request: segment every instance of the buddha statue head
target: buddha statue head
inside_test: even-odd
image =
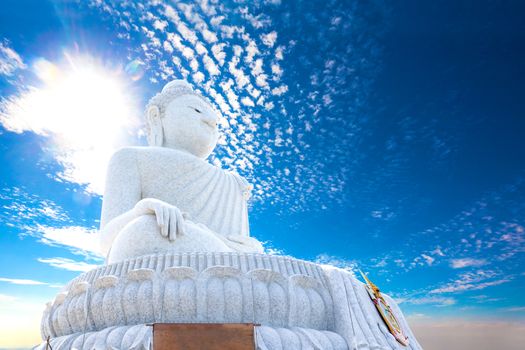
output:
[[[161,92],[151,98],[146,108],[146,117],[148,142],[150,146],[171,148],[186,152],[203,159],[207,158],[215,148],[218,138],[217,113],[208,100],[192,89],[191,85],[182,80],[175,80],[165,85]]]

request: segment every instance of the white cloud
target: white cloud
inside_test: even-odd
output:
[[[116,149],[129,143],[129,133],[138,129],[138,112],[130,89],[126,87],[118,73],[106,68],[89,58],[73,58],[66,55],[68,63],[56,64],[40,58],[34,65],[33,70],[40,79],[39,87],[30,87],[16,95],[0,101],[0,122],[7,130],[17,133],[29,131],[41,136],[46,136],[46,149],[64,169],[57,177],[71,182],[86,185],[88,191],[99,194],[103,193],[106,166],[109,159]]]
[[[283,54],[284,50],[284,46],[278,46],[276,49],[275,54],[275,58],[278,60],[283,60],[284,56]]]
[[[223,91],[227,98],[227,100],[230,105],[234,110],[238,110],[240,109],[239,98],[235,93],[231,87],[232,87],[233,83],[234,83],[232,79],[231,79],[226,82],[222,82],[220,85]]]
[[[486,303],[490,303],[502,300],[501,298],[492,298],[486,295],[475,295],[477,296],[472,296],[469,298],[476,301],[476,302],[481,304]]]
[[[354,260],[350,260],[343,258],[322,253],[315,258],[314,262],[319,264],[326,265],[334,266],[348,271],[354,274],[354,270],[357,269],[357,262]]]
[[[247,63],[252,63],[255,56],[260,54],[260,52],[254,40],[249,40],[245,48],[246,52],[246,57],[245,59]]]
[[[263,28],[268,26],[271,25],[271,20],[269,16],[262,14],[255,16],[247,12],[247,8],[244,8],[245,12],[241,8],[241,13],[245,19],[249,21],[252,26],[257,29]]]
[[[204,29],[202,32],[203,38],[209,43],[214,43],[218,41],[217,35],[213,32],[207,29]]]
[[[226,54],[223,50],[223,49],[226,45],[223,43],[221,44],[217,44],[213,45],[211,50],[215,58],[221,66],[224,65]]]
[[[40,285],[47,286],[53,288],[62,288],[63,286],[62,284],[56,283],[51,283],[34,280],[26,279],[19,279],[0,277],[0,282],[11,283],[9,284],[19,285],[32,286],[36,286]]]
[[[382,268],[387,266],[388,264],[387,258],[384,258],[380,259],[371,259],[372,263],[373,263],[373,267],[377,267]]]
[[[38,235],[38,223],[54,224],[58,224],[62,225],[70,220],[68,216],[64,213],[62,208],[52,201],[44,199],[38,196],[30,194],[22,188],[14,187],[10,188],[0,188],[0,201],[3,202],[2,209],[0,212],[0,221],[7,227],[16,228],[21,236],[28,235]]]
[[[168,26],[168,22],[162,20],[158,20],[158,19],[154,21],[153,26],[156,29],[160,31],[164,31],[164,29]]]
[[[273,47],[274,46],[277,39],[277,32],[275,31],[273,31],[267,34],[262,34],[261,37],[263,44],[269,47]]]
[[[214,16],[210,19],[210,22],[212,26],[216,27],[220,26],[223,21],[224,21],[225,17],[226,16],[215,16],[214,17],[215,13],[211,14],[208,15],[212,16]],[[203,4],[203,2],[200,3]]]
[[[525,306],[516,306],[514,307],[509,307],[504,309],[504,311],[513,312],[525,312]]]
[[[197,42],[195,46],[195,49],[198,54],[202,56],[204,56],[208,55],[208,50],[201,42]]]
[[[34,280],[24,279],[16,279],[0,277],[0,282],[4,282],[17,285],[47,285],[48,283],[43,282]]]
[[[177,24],[177,29],[184,39],[195,45],[196,44],[198,40],[197,36],[194,31],[188,28],[182,21]]]
[[[40,241],[45,244],[52,245],[58,245],[73,248],[73,252],[81,253],[89,257],[93,255],[100,256],[99,237],[99,232],[94,229],[88,229],[84,227],[78,226],[60,227],[60,228],[44,226],[39,226],[38,229],[41,234]]]
[[[281,77],[283,73],[283,71],[279,64],[275,63],[271,65],[272,74],[273,73],[275,77]]]
[[[9,47],[5,41],[4,43],[0,42],[0,75],[4,75],[9,76],[13,75],[16,70],[27,68],[23,61],[19,54]]]
[[[35,238],[41,243],[68,249],[72,253],[81,256],[85,259],[97,262],[102,262],[99,246],[99,234],[96,230],[78,226],[63,226],[71,223],[71,219],[64,213],[62,208],[53,202],[28,193],[21,189],[15,187],[0,189],[0,204],[3,209],[0,213],[0,220],[8,227],[15,228],[20,236],[30,236]],[[0,277],[0,282],[22,285],[46,285],[50,287],[55,287],[58,285],[29,279],[22,279],[7,277]],[[65,268],[70,268],[77,272],[96,265],[78,262],[75,268],[72,260],[63,260],[61,265]],[[56,266],[61,262],[56,260],[44,260],[41,262],[52,263]],[[9,203],[7,206],[2,203]]]
[[[451,262],[451,267],[455,269],[463,268],[468,267],[479,267],[487,264],[487,261],[484,259],[463,258],[462,258],[460,259],[452,259]]]
[[[273,109],[275,106],[276,105],[272,102],[268,102],[264,104],[264,108],[269,111]],[[277,128],[276,130],[278,130]],[[277,135],[277,132],[276,133]]]
[[[272,94],[277,96],[281,96],[282,95],[288,91],[288,86],[284,85],[282,85],[273,89],[272,90]]]
[[[263,64],[263,60],[260,58],[259,58],[256,60],[250,65],[252,69],[252,75],[255,77],[264,73]]]
[[[11,302],[17,300],[17,297],[9,295],[1,294],[0,295],[0,303],[9,302]]]
[[[202,83],[204,81],[205,77],[203,73],[201,72],[197,72],[193,74],[193,80],[197,83]]]
[[[256,76],[256,80],[255,81],[257,86],[267,89],[269,88],[269,86],[267,80],[267,75],[265,74],[261,74]]]
[[[255,106],[254,102],[248,97],[246,96],[241,99],[241,103],[246,106],[251,106],[251,107]]]
[[[450,298],[437,296],[429,296],[431,297],[410,298],[406,298],[402,300],[403,303],[410,304],[419,305],[428,304],[442,306],[448,306],[453,305],[457,302],[454,298]]]
[[[203,58],[203,62],[206,69],[210,75],[215,76],[220,74],[220,72],[217,66],[213,60],[212,58],[207,55],[206,54]]]
[[[168,52],[168,53],[172,53],[174,49],[173,50],[173,46],[172,46],[169,41],[164,41],[163,46],[164,50]]]
[[[220,29],[222,34],[222,37],[225,38],[229,39],[233,38],[234,34],[237,32],[241,31],[241,28],[235,26],[225,25],[220,25]]]
[[[328,94],[326,94],[322,96],[323,102],[325,107],[326,106],[327,106],[331,104],[333,100],[332,101],[332,97]]]
[[[509,277],[502,277],[498,278],[498,276],[495,272],[479,270],[475,272],[462,274],[455,281],[448,283],[441,287],[431,290],[430,293],[435,294],[461,292],[473,290],[481,290],[491,286],[495,286],[510,282],[513,278]]]
[[[525,306],[520,306],[518,307],[513,307],[505,308],[504,311],[513,312],[525,312]]]
[[[165,3],[164,8],[164,15],[174,23],[176,23],[180,21],[180,17],[178,15],[176,11],[171,5],[166,5]]]
[[[71,259],[60,257],[56,257],[52,258],[38,258],[37,260],[42,263],[47,264],[53,267],[66,270],[80,272],[86,272],[98,267],[99,265],[84,263],[86,262],[76,261]]]
[[[432,264],[435,260],[434,258],[428,255],[424,254],[421,254],[422,258],[426,261],[427,265],[432,265]]]
[[[445,256],[445,255],[439,246],[435,248],[431,253],[431,254],[436,255],[441,257]]]
[[[184,46],[183,50],[182,48],[182,53],[185,58],[190,61],[194,59],[195,55],[194,50],[186,46]]]
[[[277,169],[273,169],[274,146],[278,145],[287,157],[298,157],[300,163],[310,158],[306,151],[309,146],[302,136],[307,131],[312,131],[325,116],[321,102],[305,103],[302,88],[294,88],[294,96],[285,99],[288,87],[280,83],[283,70],[280,65],[286,51],[291,49],[297,44],[297,40],[289,40],[287,46],[279,45],[279,34],[273,27],[269,16],[261,12],[252,13],[252,6],[231,7],[212,2],[183,3],[167,4],[127,2],[123,3],[99,0],[93,6],[117,19],[117,23],[129,22],[120,26],[119,31],[127,35],[137,33],[148,36],[152,31],[155,36],[139,43],[130,40],[130,54],[141,54],[138,58],[152,68],[147,72],[149,81],[160,85],[173,76],[173,72],[202,87],[222,114],[220,121],[222,135],[213,163],[225,168],[237,169],[254,184],[254,201],[271,200],[272,204],[286,204],[286,210],[300,210],[319,200],[321,193],[325,193],[333,200],[344,182],[342,172],[334,175],[307,170],[297,174],[283,182],[275,176]],[[355,80],[357,76],[348,79],[349,69],[322,78],[323,89],[319,91],[319,98],[327,93],[334,101],[347,91],[348,81]],[[307,115],[312,115],[311,120],[304,120],[293,134],[274,135],[273,128],[287,130],[292,118],[302,119]],[[160,33],[155,27],[159,27],[157,21],[166,21],[170,23],[166,29],[176,28],[176,33]],[[255,132],[258,123],[271,126],[272,132],[262,134]],[[340,63],[341,68],[352,65],[362,67],[363,60],[348,60]],[[175,51],[155,47],[159,39],[161,43],[167,39]],[[289,107],[293,97],[299,107],[297,115],[290,114]],[[258,174],[254,174],[255,165],[264,163],[268,167]],[[323,169],[322,164],[309,164],[308,168]],[[341,20],[351,19],[354,14],[350,13]],[[272,195],[264,188],[276,188]],[[252,107],[249,112],[243,110],[244,105]],[[365,83],[355,81],[357,88]],[[371,42],[365,46],[370,47],[375,43]],[[328,52],[326,57],[335,57]],[[223,84],[228,84],[228,89],[223,88]],[[321,72],[313,71],[320,76]]]

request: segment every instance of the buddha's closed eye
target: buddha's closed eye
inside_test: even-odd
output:
[[[195,107],[190,106],[188,107],[194,110],[198,113],[200,114],[203,112],[201,110]]]

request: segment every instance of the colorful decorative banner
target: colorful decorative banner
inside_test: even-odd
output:
[[[366,288],[369,295],[390,332],[401,345],[407,346],[409,343],[408,337],[404,334],[402,329],[398,321],[391,308],[383,297],[378,287],[370,281],[366,275],[361,271],[360,272],[362,276],[366,282]]]

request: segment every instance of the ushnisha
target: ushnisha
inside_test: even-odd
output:
[[[149,147],[135,147],[123,148],[114,154],[109,164],[101,216],[101,250],[106,255],[108,264],[148,254],[175,252],[263,252],[262,244],[250,236],[246,204],[252,186],[238,174],[227,172],[205,161],[214,149],[218,139],[217,112],[207,100],[184,81],[176,80],[167,84],[162,91],[150,100],[146,109],[147,132]]]

